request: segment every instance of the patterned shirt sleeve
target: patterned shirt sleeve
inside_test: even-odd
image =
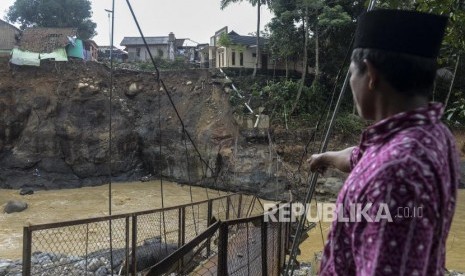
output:
[[[360,159],[362,155],[359,147],[357,146],[356,148],[355,146],[351,153],[350,160],[350,170],[352,170],[356,165]]]
[[[434,233],[436,226],[438,213],[437,206],[431,202],[437,202],[435,196],[427,193],[425,188],[432,179],[426,179],[421,174],[421,166],[410,160],[404,160],[394,165],[389,165],[381,170],[372,180],[372,184],[368,190],[361,194],[360,201],[361,205],[372,204],[367,213],[373,221],[363,220],[355,223],[352,235],[355,239],[352,253],[357,264],[357,275],[427,275],[427,270],[429,260],[430,252],[434,242]]]

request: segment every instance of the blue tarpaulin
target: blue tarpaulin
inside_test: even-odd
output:
[[[84,59],[84,52],[83,41],[80,39],[76,39],[75,41],[75,45],[69,44],[67,47],[67,51],[68,57],[74,57],[82,59]]]

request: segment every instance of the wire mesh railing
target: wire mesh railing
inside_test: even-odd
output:
[[[244,218],[234,218],[224,221],[218,221],[213,224],[204,232],[159,263],[147,270],[142,274],[151,276],[158,275],[192,275],[197,276],[220,275],[280,275],[285,262],[288,245],[290,226],[290,222],[275,222],[266,220],[262,210],[262,214]],[[276,208],[283,208],[288,205],[277,205]]]
[[[164,259],[186,244],[194,240],[218,221],[246,216],[250,211],[259,212],[260,206],[256,197],[237,194],[233,194],[190,204],[134,213],[39,225],[32,225],[24,227],[23,236],[23,275],[106,275],[112,273],[116,275],[136,275]],[[177,268],[189,269],[188,262],[192,266],[203,261],[207,257],[215,253],[217,238],[213,235],[184,257]]]

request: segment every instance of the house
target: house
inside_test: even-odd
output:
[[[215,33],[215,34],[210,40],[209,55],[209,63],[210,67],[214,67],[221,68],[225,67],[234,68],[254,68],[256,59],[256,53],[257,41],[255,36],[242,36],[233,31],[228,32],[228,27],[224,27]],[[259,58],[258,69],[264,68],[265,69],[270,69],[268,63],[268,56],[266,52],[262,50]],[[228,45],[221,45],[220,38],[226,34],[228,38]],[[259,43],[259,47],[263,50],[267,40],[263,38],[260,38]]]
[[[87,61],[97,61],[98,57],[98,46],[95,41],[91,40],[85,40],[84,43],[84,59]]]
[[[115,61],[120,62],[126,62],[128,59],[128,53],[114,46],[113,47],[113,56]],[[108,60],[110,59],[111,46],[99,46],[98,49],[98,57],[99,61]]]
[[[97,56],[97,46],[95,42],[89,40],[84,41],[76,37],[77,35],[77,28],[58,28],[32,27],[24,30],[20,38],[18,48],[13,49],[12,54],[11,63],[18,65],[40,66],[40,60],[49,59],[57,61],[68,61],[69,57],[85,60],[96,60]]]
[[[164,59],[174,60],[174,56],[176,39],[173,33],[171,33],[167,36],[151,37],[146,37],[145,39],[154,58],[158,57]],[[128,55],[128,61],[132,62],[135,61],[150,61],[150,57],[143,40],[142,37],[124,37],[120,45],[125,47],[125,51],[127,51]]]
[[[0,19],[0,56],[9,56],[11,52],[11,51],[17,44],[19,36],[21,32],[19,29],[12,25]]]
[[[208,68],[209,66],[209,44],[207,43],[203,44],[198,44],[197,48],[196,49],[197,57],[196,55],[196,60],[199,64],[201,69],[202,68]]]
[[[195,62],[197,44],[191,40],[186,38],[182,39],[176,39],[175,35],[171,32],[168,36],[148,37],[145,38],[151,53],[154,58],[159,58],[174,61],[176,57],[183,57],[186,61]],[[145,62],[150,61],[150,57],[143,40],[141,37],[124,37],[120,45],[125,47],[125,50],[128,54],[128,61],[132,62],[137,61]]]
[[[77,29],[73,28],[56,28],[36,27],[32,27],[24,30],[19,43],[19,49],[31,52],[44,53],[50,53],[57,49],[61,48],[65,48],[70,42],[68,37],[75,37],[77,34]]]
[[[197,61],[198,57],[197,50],[198,44],[195,42],[189,39],[176,39],[175,47],[175,57],[183,57],[185,61],[189,62],[190,63],[194,63]]]

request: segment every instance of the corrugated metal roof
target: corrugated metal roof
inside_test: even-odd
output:
[[[152,45],[159,45],[168,44],[169,37],[167,36],[163,36],[159,37],[145,37],[147,44]],[[121,46],[138,45],[144,45],[143,39],[140,37],[124,37],[121,43],[120,44]]]
[[[23,31],[20,41],[19,46],[20,49],[23,50],[40,53],[51,53],[56,49],[64,47],[69,43],[68,36],[72,37],[77,35],[77,29],[73,28],[54,28],[36,27],[28,28]]]

